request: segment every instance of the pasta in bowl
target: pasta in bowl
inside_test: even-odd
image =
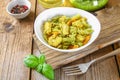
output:
[[[52,8],[45,11],[38,15],[38,16],[35,21],[34,27],[35,33],[37,37],[43,44],[52,49],[62,52],[73,52],[81,50],[85,48],[89,45],[96,39],[100,32],[100,24],[97,18],[93,15],[88,12],[79,9],[63,7],[59,7],[57,8]]]
[[[86,17],[82,17],[80,14],[76,14],[78,15],[75,15],[71,17],[70,17],[63,15],[59,16],[61,15],[53,17],[52,19],[44,22],[43,29],[43,34],[44,38],[48,44],[56,48],[63,49],[71,49],[78,48],[86,44],[90,39],[91,35],[93,31],[92,27],[90,27],[92,26],[88,24],[87,19]]]

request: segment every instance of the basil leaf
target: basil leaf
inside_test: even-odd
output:
[[[45,63],[45,56],[42,54],[41,53],[39,57],[38,57],[40,65],[41,64]]]
[[[34,68],[38,66],[39,62],[38,63],[38,58],[36,56],[32,55],[29,55],[24,58],[24,62],[25,66],[29,67],[30,68]]]
[[[44,67],[40,64],[36,67],[36,71],[40,73],[42,72],[42,67]]]
[[[50,80],[54,80],[54,71],[52,67],[48,64],[44,63],[43,65],[42,74]]]

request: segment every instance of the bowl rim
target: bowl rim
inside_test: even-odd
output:
[[[28,5],[26,5],[28,8],[28,10],[27,10],[23,13],[18,14],[14,14],[9,11],[8,8],[13,2],[17,1],[18,0],[14,0],[10,1],[7,5],[6,10],[9,14],[14,16],[18,16],[26,14],[30,11],[31,7],[31,2],[29,0],[25,0],[22,2],[28,2],[29,3],[29,7]],[[16,5],[17,5],[17,4],[16,3]]]
[[[34,28],[35,34],[39,41],[46,46],[51,49],[61,52],[65,52],[66,53],[79,51],[86,47],[87,47],[95,41],[99,35],[101,30],[101,26],[100,22],[94,15],[87,11],[80,9],[69,7],[54,7],[56,8],[51,8],[44,11],[39,14],[38,15],[35,20],[34,24]],[[40,16],[45,13],[51,10],[55,10],[53,9],[73,9],[82,11],[91,15],[94,16],[94,17],[98,23],[99,29],[99,33],[98,31],[97,37],[93,38],[95,39],[93,40],[88,44],[88,43],[78,48],[66,50],[62,49],[59,49],[51,46],[47,43],[46,43],[40,38],[38,32],[37,34],[37,30],[36,27],[35,27],[38,20],[39,20],[39,16]]]

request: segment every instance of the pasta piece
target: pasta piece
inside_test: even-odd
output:
[[[72,23],[73,22],[81,18],[82,17],[78,14],[74,16],[67,22],[67,26],[68,24],[70,26]]]
[[[66,16],[61,16],[59,19],[59,21],[60,23],[65,22],[67,22],[69,18]]]
[[[71,43],[72,39],[68,37],[65,38],[65,36],[62,41],[64,42],[62,43],[66,42]]]
[[[53,32],[52,33],[56,38],[59,33],[60,32],[55,31]]]
[[[81,18],[82,18],[80,14],[78,14],[74,16],[70,19],[73,20],[77,20]]]
[[[79,47],[83,46],[83,42],[78,42],[76,43],[80,46]]]
[[[68,35],[69,33],[69,26],[64,23],[61,24],[62,28],[62,34],[64,35]]]
[[[59,32],[57,33],[61,34],[61,29],[54,27],[56,28],[52,28],[52,32]]]
[[[88,35],[92,33],[94,31],[90,28],[86,29],[78,29],[78,33],[82,35]]]
[[[58,37],[54,38],[52,35],[48,40],[48,43],[52,46],[57,47],[62,41],[62,37]]]
[[[85,36],[79,35],[76,36],[77,39],[75,40],[82,42],[85,40]]]
[[[51,26],[52,26],[50,22],[45,22],[44,27],[44,33],[46,34],[50,34],[51,32]]]
[[[84,27],[87,27],[88,25],[87,21],[83,18],[82,17],[81,21]]]
[[[77,28],[72,26],[70,26],[70,34],[77,34]]]
[[[79,27],[77,28],[82,28],[84,26],[82,22],[79,20],[72,22],[72,26]]]

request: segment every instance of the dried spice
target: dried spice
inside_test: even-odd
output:
[[[27,9],[28,11],[28,7],[25,5],[17,5],[11,9],[11,13],[15,14],[19,14],[24,13]]]

